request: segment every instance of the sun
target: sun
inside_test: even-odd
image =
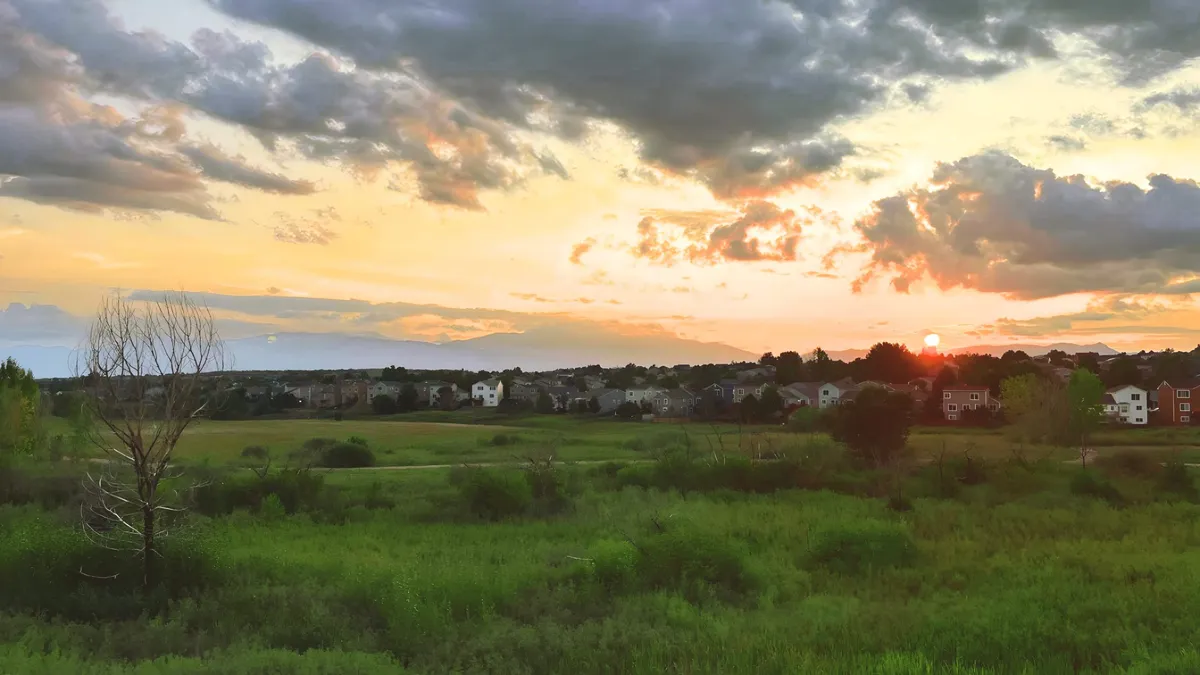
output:
[[[924,342],[927,347],[937,347],[940,342],[940,338],[937,334],[931,333],[924,337]]]

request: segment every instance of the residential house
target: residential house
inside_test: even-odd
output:
[[[605,388],[599,388],[588,393],[597,400],[600,407],[599,414],[604,415],[608,415],[614,413],[618,407],[624,403],[626,399],[625,391],[619,389]]]
[[[666,392],[666,390],[660,387],[642,385],[630,388],[625,391],[627,402],[631,402],[640,405],[644,403],[652,401],[656,395]]]
[[[515,400],[531,404],[535,404],[540,395],[542,389],[532,384],[514,382],[509,392],[509,397]]]
[[[440,393],[443,389],[448,388],[457,395],[458,389],[457,385],[453,383],[442,381],[424,381],[414,385],[417,395],[417,399],[418,403],[433,407],[440,405]]]
[[[753,396],[757,399],[761,399],[763,393],[770,384],[765,382],[738,382],[732,389],[732,403],[739,403],[749,396]]]
[[[1124,424],[1143,425],[1147,424],[1149,420],[1149,398],[1147,390],[1131,385],[1127,385],[1110,389],[1105,393],[1105,412],[1114,420]]]
[[[471,398],[476,401],[483,407],[496,407],[504,397],[504,386],[502,381],[496,378],[494,378],[474,383],[471,390]]]
[[[741,381],[764,379],[773,379],[776,374],[776,367],[768,365],[739,371],[736,374],[737,379]]]
[[[838,405],[844,400],[851,400],[858,392],[859,388],[851,378],[844,378],[837,381],[824,383],[820,386],[819,393],[819,408],[823,409]]]
[[[1200,380],[1193,378],[1174,382],[1163,381],[1157,388],[1158,399],[1156,423],[1164,425],[1180,425],[1192,423],[1192,410],[1193,400],[1200,399]]]
[[[558,385],[550,387],[546,390],[554,403],[556,409],[565,410],[569,410],[570,403],[579,393],[578,389],[571,387]]]
[[[653,411],[656,417],[665,418],[676,418],[689,417],[695,409],[696,398],[694,394],[685,388],[678,388],[658,393],[652,400]]]
[[[394,400],[398,400],[401,389],[401,384],[394,382],[386,382],[380,381],[372,384],[367,391],[367,402],[372,403],[378,396],[388,396]]]
[[[997,411],[1000,406],[1000,401],[991,395],[988,386],[962,385],[946,386],[943,390],[942,412],[947,421],[960,421],[964,411],[973,410],[986,410]]]
[[[779,388],[779,393],[784,403],[784,408],[805,407],[818,407],[820,399],[820,383],[814,382],[797,382]]]

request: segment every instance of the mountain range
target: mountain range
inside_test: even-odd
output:
[[[533,329],[522,333],[503,333],[444,343],[398,340],[376,335],[353,335],[333,333],[281,333],[225,341],[237,370],[297,370],[376,369],[391,365],[415,369],[458,369],[495,371],[515,367],[536,371],[595,364],[615,368],[629,363],[665,365],[757,361],[759,355],[723,344],[696,341],[663,334],[627,334],[599,327],[558,326]],[[0,345],[0,359],[10,355],[39,378],[70,377],[70,348],[60,347],[21,346],[6,348]]]
[[[439,343],[392,339],[377,335],[354,335],[334,333],[281,333],[225,341],[237,370],[296,370],[375,369],[391,365],[427,370],[458,369],[495,371],[515,367],[536,371],[595,364],[614,368],[628,363],[665,365],[757,361],[760,355],[723,344],[696,341],[663,334],[626,334],[600,327],[560,326],[533,329],[522,333],[499,333],[472,339]],[[11,356],[39,378],[70,377],[70,348],[38,346],[0,347],[0,358]],[[998,356],[1013,348],[1035,356],[1056,349],[1067,353],[1092,352],[1110,356],[1118,353],[1104,344],[1079,345],[1066,342],[1047,345],[1018,344],[969,346],[946,351],[950,354],[974,353]],[[829,351],[830,358],[849,362],[866,354],[867,349]]]

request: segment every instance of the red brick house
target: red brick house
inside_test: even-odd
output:
[[[998,410],[1000,406],[999,400],[992,396],[988,387],[984,386],[963,385],[945,386],[942,396],[942,411],[945,419],[952,422],[961,420],[962,411],[984,409],[994,411]]]
[[[1159,384],[1157,389],[1158,399],[1158,407],[1154,417],[1156,424],[1163,425],[1187,425],[1192,423],[1193,406],[1200,402],[1200,380],[1194,378],[1186,381],[1169,382],[1165,381]]]

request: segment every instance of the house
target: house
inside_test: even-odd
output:
[[[532,384],[524,383],[513,383],[508,396],[512,399],[526,403],[535,404],[541,393],[542,389]]]
[[[689,417],[694,410],[696,398],[693,393],[683,388],[679,388],[658,393],[652,400],[653,411],[656,417],[672,418]]]
[[[593,398],[599,405],[598,414],[604,415],[611,414],[622,404],[626,402],[626,394],[623,390],[615,389],[599,388],[601,389],[593,389],[583,392],[575,392],[571,397],[569,403],[570,408],[573,409],[578,406],[590,406]]]
[[[785,408],[800,407],[819,407],[819,397],[820,383],[814,382],[798,382],[782,387],[778,390]]]
[[[1136,386],[1126,385],[1109,389],[1104,396],[1105,413],[1114,420],[1124,424],[1143,425],[1148,424],[1150,407],[1148,392]]]
[[[739,371],[735,374],[739,381],[745,381],[766,378],[774,379],[776,372],[776,367],[768,365]]]
[[[458,389],[457,385],[449,382],[441,381],[424,381],[414,385],[417,392],[417,402],[433,407],[440,405],[440,393],[443,389],[448,388],[457,395]]]
[[[640,386],[630,388],[625,391],[627,402],[631,402],[640,405],[646,402],[652,401],[656,395],[667,391],[663,388],[651,386]]]
[[[504,390],[504,386],[502,381],[495,378],[473,383],[471,391],[471,398],[476,401],[483,407],[496,407],[503,398]]]
[[[739,403],[749,396],[753,396],[757,399],[761,399],[763,393],[769,385],[767,382],[738,382],[732,389],[733,393],[732,400],[733,403]]]
[[[1156,424],[1167,425],[1180,425],[1192,423],[1192,400],[1200,397],[1200,380],[1193,378],[1174,382],[1163,381],[1157,388],[1157,396],[1158,402],[1155,419]]]
[[[558,385],[550,387],[546,390],[554,403],[555,408],[562,410],[568,410],[571,402],[579,393],[577,388]]]
[[[965,385],[946,386],[943,390],[942,412],[947,421],[961,421],[963,411],[984,410],[997,411],[1000,407],[1000,401],[990,394],[990,390],[987,386]]]
[[[860,389],[851,378],[844,378],[834,382],[828,382],[821,385],[819,391],[819,408],[823,409],[837,405],[844,400],[851,400],[857,393]]]
[[[380,381],[372,384],[367,391],[367,399],[368,403],[372,403],[378,396],[387,396],[397,401],[401,390],[400,384],[393,382],[386,382]]]

